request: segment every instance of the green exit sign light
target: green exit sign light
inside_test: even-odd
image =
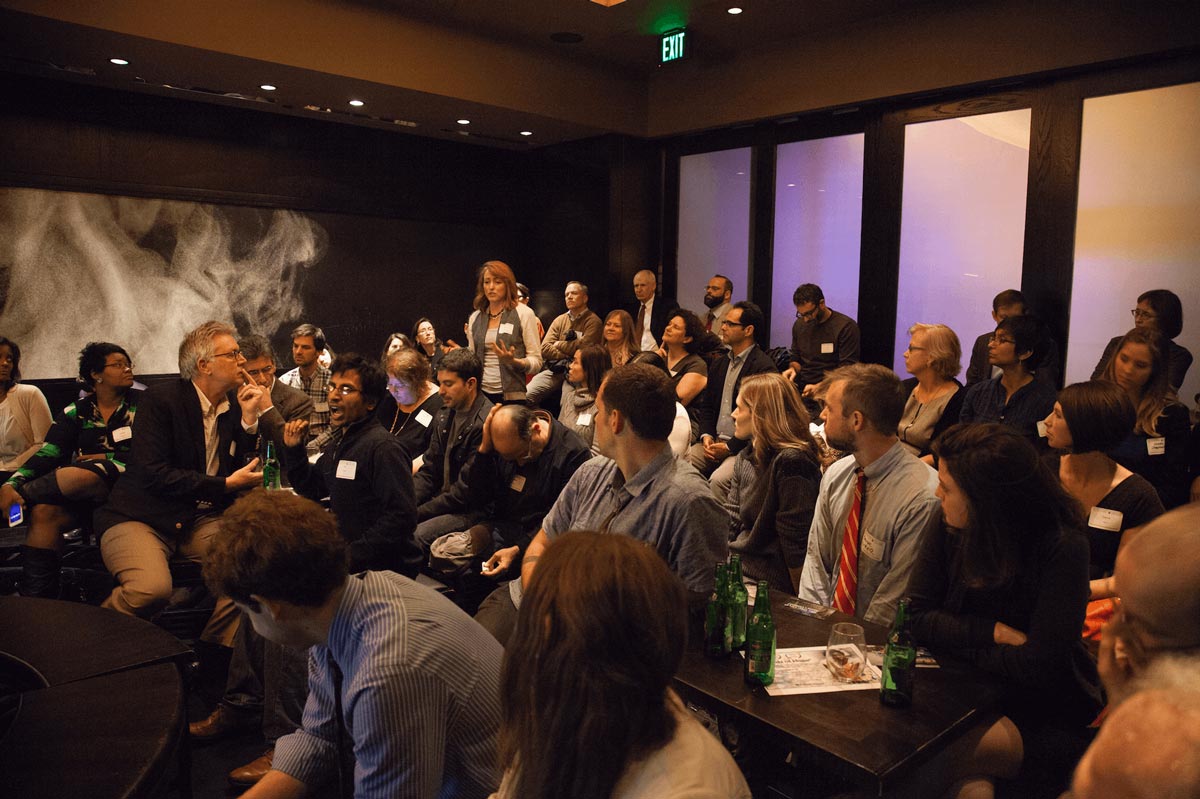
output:
[[[687,34],[685,29],[677,29],[661,34],[661,64],[682,60],[689,54],[687,43]]]

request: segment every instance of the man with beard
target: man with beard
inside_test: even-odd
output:
[[[821,480],[798,595],[802,599],[829,606],[874,623],[886,625],[892,622],[899,599],[903,596],[924,529],[938,511],[937,472],[916,458],[899,442],[896,431],[906,401],[900,380],[892,371],[878,364],[854,364],[832,372],[821,418],[825,423],[825,437],[831,447],[849,454],[830,466]]]
[[[293,359],[297,366],[279,378],[282,383],[305,393],[313,402],[313,410],[310,415],[307,431],[309,437],[308,450],[312,455],[321,449],[327,441],[324,437],[330,426],[330,408],[327,395],[331,371],[320,364],[319,359],[326,346],[326,337],[321,329],[309,323],[304,323],[292,330],[292,349]]]
[[[704,316],[705,328],[708,332],[720,333],[722,321],[732,308],[732,295],[733,285],[730,279],[722,275],[716,275],[707,282],[703,304],[709,309]]]

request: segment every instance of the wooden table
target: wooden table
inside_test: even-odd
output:
[[[764,689],[747,687],[742,678],[743,660],[737,652],[724,661],[705,658],[695,635],[675,678],[675,688],[684,700],[716,718],[724,730],[736,728],[740,750],[766,747],[776,752],[792,752],[795,769],[780,769],[772,781],[794,781],[791,796],[930,796],[939,793],[922,783],[921,766],[957,738],[995,705],[999,693],[994,681],[976,670],[945,662],[940,669],[918,669],[912,708],[898,709],[881,705],[876,691],[853,691],[772,697]],[[772,591],[772,610],[779,648],[826,645],[832,624],[849,620],[863,625],[868,644],[884,644],[888,630],[838,613],[822,620],[785,607],[785,603],[797,603],[794,596]]]

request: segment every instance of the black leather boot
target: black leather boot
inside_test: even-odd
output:
[[[54,550],[43,549],[23,545],[19,548],[21,552],[22,574],[17,586],[20,596],[56,599],[60,596],[60,554]]]

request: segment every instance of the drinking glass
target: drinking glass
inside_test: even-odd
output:
[[[866,664],[864,630],[860,625],[849,623],[838,623],[833,625],[826,649],[826,666],[839,682],[858,682],[862,677]]]

